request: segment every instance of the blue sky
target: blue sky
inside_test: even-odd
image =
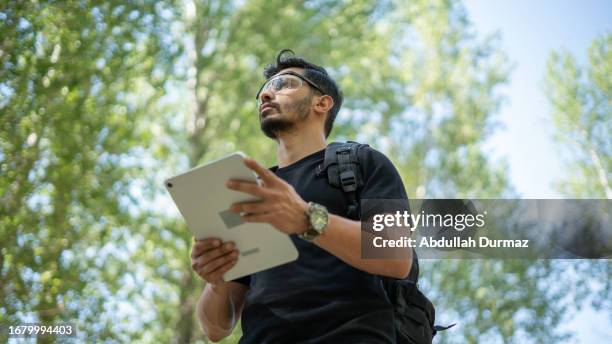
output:
[[[547,0],[528,1],[524,0],[504,1],[466,0],[465,4],[470,18],[481,36],[499,31],[502,37],[503,46],[515,68],[511,73],[509,85],[502,89],[508,100],[501,110],[499,119],[506,126],[490,140],[488,147],[495,158],[506,157],[509,163],[511,180],[523,198],[564,198],[553,189],[552,183],[564,178],[563,148],[552,140],[553,128],[550,122],[550,110],[543,90],[546,61],[552,51],[566,50],[572,53],[582,65],[587,63],[587,50],[594,38],[607,32],[612,32],[612,1],[607,0],[589,1]]]
[[[552,188],[552,183],[564,178],[563,147],[555,144],[552,138],[553,128],[550,122],[550,110],[543,89],[546,62],[551,51],[565,50],[573,54],[582,65],[587,64],[587,50],[594,38],[607,32],[612,32],[612,0],[571,1],[567,0],[543,0],[531,1],[521,0],[505,1],[466,0],[465,4],[470,18],[480,36],[500,31],[504,48],[515,67],[510,76],[510,84],[502,90],[509,101],[501,109],[499,120],[506,126],[490,140],[488,147],[495,158],[506,157],[509,163],[511,181],[523,198],[564,198]],[[612,327],[609,314],[595,312],[592,308],[586,307],[563,328],[578,332],[576,338],[581,343],[593,343],[612,342]]]

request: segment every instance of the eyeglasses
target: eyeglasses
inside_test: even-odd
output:
[[[276,75],[269,79],[265,82],[257,93],[256,98],[258,105],[261,105],[262,102],[260,98],[260,94],[264,91],[269,90],[275,94],[285,90],[289,90],[298,89],[303,86],[303,82],[307,83],[315,89],[323,94],[326,94],[315,84],[309,80],[305,77],[297,73],[290,71],[288,71],[282,74]]]

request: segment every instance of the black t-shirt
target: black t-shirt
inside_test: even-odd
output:
[[[239,343],[390,343],[394,342],[393,310],[380,283],[379,277],[348,265],[335,256],[314,244],[291,235],[291,239],[299,252],[298,260],[235,280],[250,287],[247,293],[241,318],[243,335]],[[292,185],[300,196],[307,202],[312,201],[326,206],[330,213],[346,217],[347,211],[347,199],[341,189],[331,186],[325,175],[316,176],[316,167],[323,162],[325,150],[321,150],[283,168],[270,168],[275,174]],[[401,178],[389,159],[381,153],[365,145],[359,150],[360,166],[364,184],[358,193],[359,199],[407,199]]]

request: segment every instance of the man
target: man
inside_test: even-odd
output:
[[[235,265],[239,253],[232,243],[223,243],[215,238],[195,241],[192,250],[192,268],[207,283],[198,303],[196,312],[202,328],[212,341],[218,341],[229,335],[241,316],[243,335],[239,343],[394,343],[393,310],[381,286],[379,275],[403,279],[410,273],[411,259],[361,259],[361,222],[347,218],[347,200],[341,189],[332,187],[325,176],[319,176],[316,171],[324,156],[326,141],[342,103],[341,91],[324,69],[301,58],[285,54],[292,51],[282,50],[277,57],[276,64],[267,66],[264,71],[266,81],[257,96],[261,128],[265,135],[278,141],[278,165],[268,170],[252,159],[246,159],[245,164],[259,175],[262,185],[228,180],[228,188],[252,194],[262,199],[258,202],[234,204],[231,210],[241,214],[244,222],[266,222],[290,236],[299,252],[299,259],[234,281],[223,281],[223,274]],[[364,185],[359,191],[359,199],[407,199],[401,179],[391,162],[381,153],[368,147],[359,150]]]

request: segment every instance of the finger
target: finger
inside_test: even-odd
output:
[[[231,211],[238,213],[253,213],[255,214],[260,213],[264,213],[269,207],[269,205],[261,201],[257,201],[255,202],[244,202],[234,203],[230,208]]]
[[[259,164],[256,160],[249,157],[244,159],[244,164],[253,171],[261,178],[263,182],[267,184],[271,184],[275,182],[279,178],[273,173],[268,169]]]
[[[263,199],[267,194],[267,191],[256,183],[249,182],[237,180],[229,180],[225,185],[230,189],[247,193]]]
[[[262,213],[260,214],[246,214],[241,216],[244,222],[261,223],[269,223],[272,221],[273,217],[271,213]]]
[[[201,268],[197,273],[203,278],[208,281],[212,281],[219,280],[219,275],[223,275],[226,271],[232,268],[237,263],[238,258],[230,258],[229,260],[223,260],[220,264],[216,266],[212,269],[205,267]]]
[[[237,264],[237,259],[233,259],[225,263],[213,271],[207,274],[205,279],[209,281],[211,280],[215,281],[216,280],[223,280],[223,275]]]
[[[201,271],[205,274],[210,274],[216,270],[220,267],[233,260],[238,258],[238,254],[239,254],[237,250],[234,250],[234,251],[223,256],[217,258],[202,266]]]
[[[192,260],[192,268],[197,269],[220,257],[230,253],[235,249],[234,243],[228,242],[221,247],[211,250],[207,251],[195,259]]]
[[[197,258],[205,252],[212,249],[219,247],[222,241],[217,238],[195,239],[194,237],[194,242],[192,246],[192,250],[191,255],[192,258]]]

